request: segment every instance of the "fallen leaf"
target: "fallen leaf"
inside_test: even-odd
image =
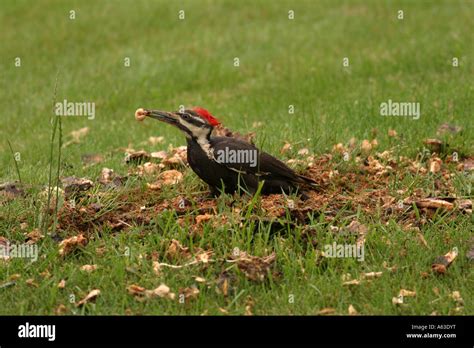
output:
[[[368,232],[368,228],[363,224],[355,220],[354,220],[347,226],[347,230],[351,233],[356,234],[358,234],[358,237],[356,241],[356,246],[359,247],[365,243],[366,236]]]
[[[60,289],[64,289],[66,285],[66,280],[62,279],[57,285],[58,288]]]
[[[161,171],[161,167],[158,164],[150,162],[147,162],[142,165],[140,165],[137,167],[137,171],[138,175],[142,176],[143,175],[150,175],[159,173]]]
[[[341,143],[337,143],[339,144],[334,145],[332,149],[332,151],[338,153],[342,155],[345,153],[348,153],[348,149]]]
[[[98,256],[102,256],[106,253],[106,249],[107,250],[105,245],[104,245],[97,247],[95,250],[95,251]]]
[[[174,185],[182,181],[183,177],[183,175],[180,171],[174,170],[166,170],[168,171],[163,171],[158,177],[157,181],[153,184],[147,183],[147,187],[152,190],[157,190],[161,189],[163,185]]]
[[[14,183],[2,183],[4,184],[0,184],[0,198],[3,198],[8,201],[25,195],[25,191],[21,188],[20,184]]]
[[[195,258],[196,261],[202,263],[206,264],[209,263],[210,259],[210,257],[213,253],[212,249],[207,251],[203,252],[196,255]]]
[[[184,258],[190,258],[191,256],[191,252],[190,252],[188,247],[186,247],[182,246],[180,242],[177,240],[173,239],[168,247],[168,248],[165,254],[169,259]]]
[[[387,262],[385,261],[384,260],[382,266],[386,269],[391,272],[395,272],[397,270],[397,266],[389,266]]]
[[[474,158],[467,158],[463,163],[463,170],[467,172],[472,171],[474,170]]]
[[[44,236],[41,232],[40,229],[37,228],[33,230],[26,235],[26,244],[32,244],[36,243],[40,240],[44,238]]]
[[[362,274],[363,278],[367,279],[371,279],[378,278],[382,276],[383,272],[368,272],[370,273],[366,273]]]
[[[398,297],[393,297],[392,300],[392,304],[395,305],[400,305],[404,303],[403,298],[403,296],[396,296]]]
[[[97,265],[86,264],[86,265],[81,266],[80,269],[82,271],[88,272],[92,272],[96,270],[97,269]]]
[[[163,151],[155,152],[152,155],[153,158],[159,159],[162,161],[159,165],[160,168],[172,167],[185,166],[187,162],[187,146],[182,146],[174,148],[170,145],[168,152]]]
[[[440,209],[451,210],[455,207],[454,206],[453,203],[440,199],[432,198],[426,198],[424,199],[420,199],[416,201],[415,202],[416,206],[420,208]]]
[[[292,149],[292,146],[289,142],[285,142],[285,143],[282,148],[281,147],[280,153],[283,154],[287,152]]]
[[[68,200],[76,195],[78,195],[90,189],[93,185],[93,181],[83,178],[79,178],[72,176],[70,177],[66,177],[61,180],[64,190],[65,198]]]
[[[429,161],[429,172],[432,173],[436,173],[440,172],[442,163],[442,160],[438,157],[431,157]]]
[[[317,312],[317,315],[328,315],[333,314],[337,311],[333,308],[325,308],[321,309],[321,310]]]
[[[33,287],[38,288],[39,286],[34,280],[33,278],[29,278],[31,279],[27,279],[25,282],[27,285]]]
[[[125,158],[124,160],[126,164],[137,164],[150,161],[151,157],[150,154],[143,150],[139,151],[131,151],[126,153]]]
[[[302,156],[310,154],[309,153],[309,149],[305,148],[303,148],[298,151],[298,155],[302,155]]]
[[[189,301],[197,298],[200,292],[198,288],[194,286],[190,287],[187,287],[182,289],[181,288],[179,292],[180,296],[180,300],[182,297],[186,303]]]
[[[449,267],[458,255],[458,249],[455,247],[449,252],[443,256],[439,256],[434,262],[432,265],[432,269],[435,273],[442,274],[446,273],[447,268]]]
[[[398,134],[397,134],[396,130],[390,129],[388,131],[388,136],[391,137],[397,137]]]
[[[168,157],[168,153],[165,151],[156,151],[158,152],[153,152],[150,154],[152,158],[162,160],[166,159]]]
[[[148,296],[150,297],[157,296],[163,298],[167,298],[172,300],[175,298],[175,294],[171,292],[169,287],[164,284],[161,284],[161,285],[153,290],[148,290],[146,291]]]
[[[85,238],[83,234],[81,234],[64,240],[60,242],[59,247],[59,254],[60,256],[64,256],[69,254],[80,247],[84,247],[87,243],[87,239]]]
[[[56,311],[54,311],[56,315],[63,315],[67,313],[68,311],[67,307],[65,305],[61,304],[54,310]]]
[[[161,276],[161,266],[159,262],[157,261],[152,261],[153,269],[154,274],[157,276]]]
[[[258,257],[249,255],[241,250],[237,259],[235,259],[238,267],[245,275],[249,279],[255,281],[263,281],[268,274],[269,269],[273,264],[275,262],[276,256],[275,252],[265,257]]]
[[[46,269],[46,270],[40,273],[40,275],[43,279],[47,279],[51,277],[51,275],[48,269]]]
[[[352,304],[350,304],[348,308],[348,314],[352,316],[353,315],[358,315],[358,312]]]
[[[80,307],[89,302],[96,300],[96,299],[100,294],[101,293],[99,289],[95,289],[91,291],[85,296],[85,297],[76,304],[77,307]]]
[[[373,147],[370,141],[366,139],[364,139],[361,144],[361,150],[366,153],[371,151]]]
[[[414,297],[416,296],[416,292],[414,291],[403,289],[401,289],[399,293],[399,296],[406,297]]]
[[[135,284],[133,284],[127,287],[127,289],[129,294],[134,295],[144,295],[146,289],[143,287],[139,286]]]
[[[348,281],[352,279],[352,275],[350,273],[346,273],[341,275],[341,279],[343,282]]]
[[[346,286],[353,285],[360,285],[360,280],[356,279],[352,279],[354,280],[350,280],[345,282],[344,281],[342,285]]]
[[[423,235],[420,230],[417,234],[417,236],[420,242],[427,248],[429,248],[429,246],[425,238],[424,239],[424,235]]]
[[[245,310],[244,315],[247,316],[253,316],[253,310],[255,303],[255,302],[251,296],[248,296],[245,303]]]
[[[11,281],[17,280],[22,277],[21,276],[21,275],[17,273],[13,274],[9,277],[9,280],[13,280]]]
[[[104,167],[103,169],[102,167],[101,173],[99,177],[99,182],[103,184],[106,184],[112,182],[112,181],[116,175],[113,169],[108,168]]]
[[[201,224],[202,222],[209,221],[211,218],[212,220],[213,215],[205,213],[206,214],[201,215],[197,215],[195,219],[196,220],[196,224]]]
[[[437,139],[426,139],[424,142],[425,145],[433,152],[440,153],[442,148],[443,143],[441,140]]]
[[[217,293],[222,293],[224,297],[226,297],[231,294],[234,290],[234,286],[231,284],[235,283],[236,279],[235,275],[230,273],[227,271],[222,271],[224,272],[220,273],[218,278],[216,282],[217,283],[217,287],[216,289]]]
[[[457,305],[462,306],[464,305],[464,300],[463,300],[459,291],[453,291],[450,296],[457,304]]]
[[[159,177],[164,185],[173,185],[179,183],[183,178],[183,174],[180,172],[176,170],[169,170],[162,172]]]

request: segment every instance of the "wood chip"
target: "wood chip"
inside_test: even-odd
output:
[[[416,206],[420,208],[439,209],[452,210],[454,207],[453,203],[440,199],[432,198],[427,198],[425,199],[420,199],[415,202]]]
[[[335,313],[337,311],[333,308],[325,308],[321,309],[321,310],[317,312],[317,315],[330,315]]]
[[[82,233],[81,235],[74,236],[70,238],[64,239],[59,245],[59,252],[60,256],[65,256],[69,254],[80,247],[84,247],[87,243],[87,240]]]
[[[367,279],[371,279],[380,278],[382,276],[383,272],[368,272],[370,273],[365,273],[361,276],[363,276],[363,278]]]
[[[457,248],[453,248],[452,250],[443,256],[438,257],[434,262],[432,265],[432,269],[435,273],[439,274],[443,274],[446,273],[447,268],[449,267],[458,255],[458,250]]]
[[[352,316],[354,315],[358,315],[358,312],[352,304],[350,304],[348,308],[348,314]]]
[[[399,296],[408,297],[414,297],[416,296],[416,292],[414,291],[403,289],[401,289],[399,293]]]
[[[99,289],[95,289],[91,291],[90,291],[86,296],[75,305],[78,307],[80,307],[92,301],[95,301],[96,299],[100,294],[101,293]]]
[[[95,271],[97,269],[97,265],[86,264],[86,265],[81,266],[80,269],[81,271],[90,272],[88,273]]]
[[[57,285],[57,288],[62,289],[64,289],[66,285],[66,280],[62,279]]]

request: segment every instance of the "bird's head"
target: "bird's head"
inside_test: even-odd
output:
[[[171,112],[156,110],[139,109],[137,111],[140,115],[147,116],[172,125],[183,131],[187,137],[198,139],[205,137],[209,137],[214,127],[221,123],[205,109],[198,107],[194,108],[181,111]]]

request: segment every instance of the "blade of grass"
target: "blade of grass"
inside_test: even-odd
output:
[[[57,131],[59,116],[54,115],[54,108],[56,100],[58,84],[59,80],[59,72],[58,70],[56,77],[53,95],[52,102],[54,118],[52,131],[50,143],[49,166],[48,183],[48,188],[47,203],[45,215],[43,221],[43,227],[45,233],[49,223],[49,212],[51,200],[52,190],[53,161],[54,149],[54,141],[56,134],[56,129]]]
[[[14,153],[13,149],[9,140],[7,140],[7,142],[9,146],[10,150],[12,154],[15,165],[15,167],[20,184],[22,184],[22,180],[20,174],[18,163],[18,162],[15,157],[15,153]]]

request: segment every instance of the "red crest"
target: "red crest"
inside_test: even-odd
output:
[[[192,110],[199,114],[202,118],[206,119],[212,126],[216,126],[220,124],[220,122],[210,114],[210,112],[203,108],[199,107],[196,107]]]

